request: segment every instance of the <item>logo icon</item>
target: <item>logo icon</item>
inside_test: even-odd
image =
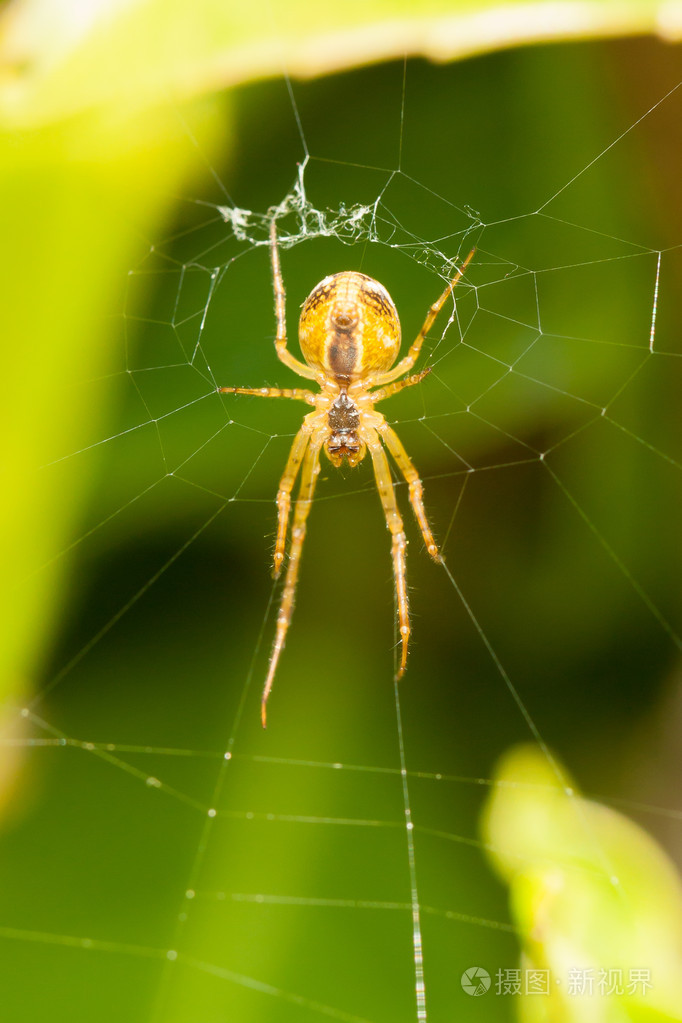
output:
[[[489,974],[483,967],[469,967],[463,974],[461,978],[461,985],[464,992],[472,996],[480,996],[484,994],[489,990],[491,983],[491,979]]]

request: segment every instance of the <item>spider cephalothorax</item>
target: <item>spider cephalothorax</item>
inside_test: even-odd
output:
[[[329,409],[327,417],[330,431],[330,435],[325,444],[325,450],[330,460],[338,468],[346,457],[350,466],[354,466],[363,459],[366,453],[366,446],[360,439],[358,432],[361,417],[359,409],[344,389],[339,395]]]
[[[473,250],[439,299],[430,308],[421,330],[405,357],[394,366],[400,347],[401,331],[396,307],[386,289],[374,279],[358,272],[343,272],[325,278],[311,292],[303,306],[299,323],[299,340],[305,363],[296,358],[287,348],[284,287],[280,267],[275,221],[270,232],[272,268],[277,319],[276,352],[282,362],[301,376],[319,383],[320,392],[298,389],[222,387],[219,392],[271,397],[286,397],[304,401],[316,410],[307,414],[293,442],[277,495],[278,520],[274,559],[274,576],[278,577],[284,560],[292,491],[300,469],[301,483],[295,506],[288,565],[277,621],[276,634],[261,703],[262,723],[266,725],[266,706],[293,612],[300,560],[322,449],[337,468],[346,459],[351,467],[359,463],[369,450],[388,528],[392,537],[392,551],[401,641],[401,656],[397,677],[401,678],[406,666],[410,630],[408,610],[405,557],[407,542],[394,491],[385,445],[408,484],[409,498],[429,554],[438,562],[441,558],[426,518],[422,497],[422,483],[398,436],[373,405],[424,378],[429,369],[405,378],[416,361],[428,330],[470,261]]]

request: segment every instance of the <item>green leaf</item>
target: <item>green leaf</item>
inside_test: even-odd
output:
[[[481,828],[490,859],[509,889],[512,915],[522,940],[523,969],[545,971],[550,985],[547,995],[523,995],[520,1018],[527,1020],[595,1021],[609,1023],[624,1020],[679,1020],[682,992],[682,884],[672,863],[650,835],[619,812],[579,795],[562,768],[535,745],[514,748],[498,766]],[[629,985],[637,970],[648,972],[650,985]],[[623,990],[607,992],[610,981]],[[578,990],[585,977],[585,992]]]

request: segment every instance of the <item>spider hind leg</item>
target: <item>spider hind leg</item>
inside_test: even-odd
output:
[[[383,440],[408,484],[410,501],[416,519],[419,525],[427,551],[434,561],[442,563],[443,559],[434,538],[426,516],[423,500],[423,485],[420,477],[397,434],[388,424],[384,423],[381,428],[381,435]]]
[[[375,428],[368,428],[366,432],[367,442],[373,462],[374,473],[388,528],[392,537],[392,554],[400,636],[401,640],[401,656],[396,678],[400,679],[406,670],[409,638],[411,630],[409,620],[406,573],[406,554],[407,542],[402,518],[398,509],[392,482],[389,464]]]
[[[308,424],[304,423],[298,432],[292,444],[286,466],[279,485],[276,501],[278,512],[277,534],[273,564],[273,575],[275,579],[279,577],[284,559],[291,500],[291,494],[309,442],[311,430]]]
[[[264,728],[267,721],[266,709],[280,656],[284,647],[293,612],[302,550],[307,528],[307,520],[312,502],[317,476],[319,472],[319,455],[325,435],[313,434],[303,458],[300,487],[294,510],[288,565],[277,620],[275,639],[268,667],[268,671],[261,701],[261,720]]]

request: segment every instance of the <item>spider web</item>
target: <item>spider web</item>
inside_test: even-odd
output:
[[[552,749],[602,799],[636,812],[675,851],[681,836],[660,714],[675,707],[666,689],[680,648],[678,508],[682,462],[676,422],[680,379],[679,284],[682,254],[677,170],[663,140],[681,114],[682,94],[673,75],[647,83],[652,94],[578,116],[559,158],[551,144],[543,89],[528,90],[538,128],[520,122],[499,148],[520,167],[492,166],[493,129],[481,138],[482,112],[502,126],[506,75],[547,71],[546,55],[505,55],[469,68],[392,67],[360,72],[334,83],[334,125],[313,115],[331,102],[323,84],[258,86],[243,93],[241,112],[252,163],[229,174],[197,150],[205,195],[183,198],[174,227],[130,273],[123,315],[118,417],[96,445],[64,456],[44,471],[88,473],[97,480],[88,519],[67,553],[76,563],[61,643],[37,696],[17,713],[21,733],[6,741],[29,752],[30,812],[5,838],[7,892],[1,933],[15,1019],[84,1018],[141,1020],[423,1020],[511,1018],[511,998],[469,999],[459,984],[464,969],[514,967],[519,949],[504,892],[489,871],[478,822],[498,757],[515,742],[535,742],[561,779]],[[394,481],[411,542],[408,560],[413,636],[408,674],[398,687],[392,682],[397,652],[389,544],[369,465],[338,472],[324,466],[309,525],[296,609],[262,733],[257,712],[280,592],[267,573],[275,525],[274,493],[303,406],[216,394],[217,386],[291,386],[296,380],[276,359],[267,231],[277,216],[292,350],[297,307],[321,277],[341,269],[361,269],[384,283],[396,302],[409,344],[433,301],[472,245],[477,256],[429,335],[419,365],[432,368],[426,381],[383,406],[423,477],[427,510],[446,558],[444,571],[428,563],[399,478]],[[557,51],[559,95],[586,89],[589,75],[568,51]],[[257,112],[266,101],[286,114],[267,141],[259,134]],[[450,152],[446,113],[458,97],[458,152]],[[393,123],[383,123],[376,109],[388,94]],[[266,181],[253,170],[265,161],[278,167]],[[50,978],[43,991],[26,983],[36,973]]]

